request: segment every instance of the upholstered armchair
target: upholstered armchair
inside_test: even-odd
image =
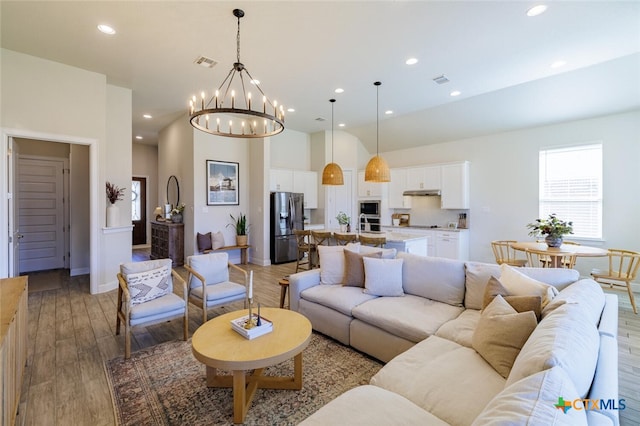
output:
[[[248,280],[248,275],[245,270],[229,262],[227,252],[188,256],[185,268],[188,272],[188,301],[203,309],[203,324],[207,321],[207,313],[209,308],[223,305],[240,300],[246,300]],[[229,272],[230,268],[236,270],[243,274],[244,284],[231,282]]]
[[[124,323],[125,331],[125,358],[129,358],[131,350],[131,327],[144,324],[149,325],[166,321],[177,318],[183,318],[183,337],[186,342],[188,338],[188,307],[186,282],[172,268],[172,259],[158,259],[149,261],[125,263],[120,266],[120,271],[117,275],[119,284],[117,307],[116,335],[120,334],[121,323]],[[173,286],[174,280],[181,288],[182,297],[173,292]]]

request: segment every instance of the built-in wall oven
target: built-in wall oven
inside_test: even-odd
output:
[[[360,231],[380,231],[380,200],[364,200],[359,202],[359,216],[358,223]]]

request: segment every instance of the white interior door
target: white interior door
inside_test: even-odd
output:
[[[16,186],[20,201],[16,203],[18,211],[16,215],[22,237],[19,246],[19,273],[43,270],[65,268],[64,205],[63,173],[65,162],[61,159],[39,159],[24,157],[19,157],[18,162]]]
[[[8,228],[9,241],[8,254],[9,252],[8,273],[8,277],[19,276],[19,257],[20,241],[22,237],[20,233],[19,225],[17,192],[15,190],[15,185],[17,173],[17,166],[18,146],[14,142],[12,137],[8,137],[8,152],[9,154],[7,163],[8,169],[8,186],[7,190],[8,196],[8,210],[10,213],[8,218],[9,230]]]

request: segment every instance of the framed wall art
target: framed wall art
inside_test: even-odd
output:
[[[224,161],[206,160],[207,196],[207,205],[213,206],[218,205],[239,205],[239,163],[235,162],[226,162]]]

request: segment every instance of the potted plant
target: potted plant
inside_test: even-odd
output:
[[[345,233],[347,225],[350,223],[350,217],[346,215],[347,214],[342,211],[340,211],[336,217],[337,220],[340,226],[340,231]]]
[[[545,236],[545,241],[549,247],[560,247],[562,244],[564,235],[573,234],[572,221],[565,221],[558,219],[555,213],[549,215],[548,219],[536,219],[535,222],[527,224],[527,228],[532,229],[529,233],[530,236]]]
[[[183,219],[183,214],[185,207],[186,207],[184,203],[182,203],[171,210],[171,221],[174,223],[182,223]]]
[[[248,236],[247,234],[249,225],[247,223],[246,215],[239,213],[237,218],[230,214],[231,220],[232,218],[232,223],[227,224],[227,226],[234,226],[236,233],[236,241],[237,245],[242,246],[247,245]]]
[[[124,195],[125,188],[120,188],[116,185],[112,184],[108,181],[106,183],[106,196],[110,203],[107,207],[106,212],[106,227],[112,227],[117,226],[119,215],[117,207],[115,204],[118,201],[123,199]]]

